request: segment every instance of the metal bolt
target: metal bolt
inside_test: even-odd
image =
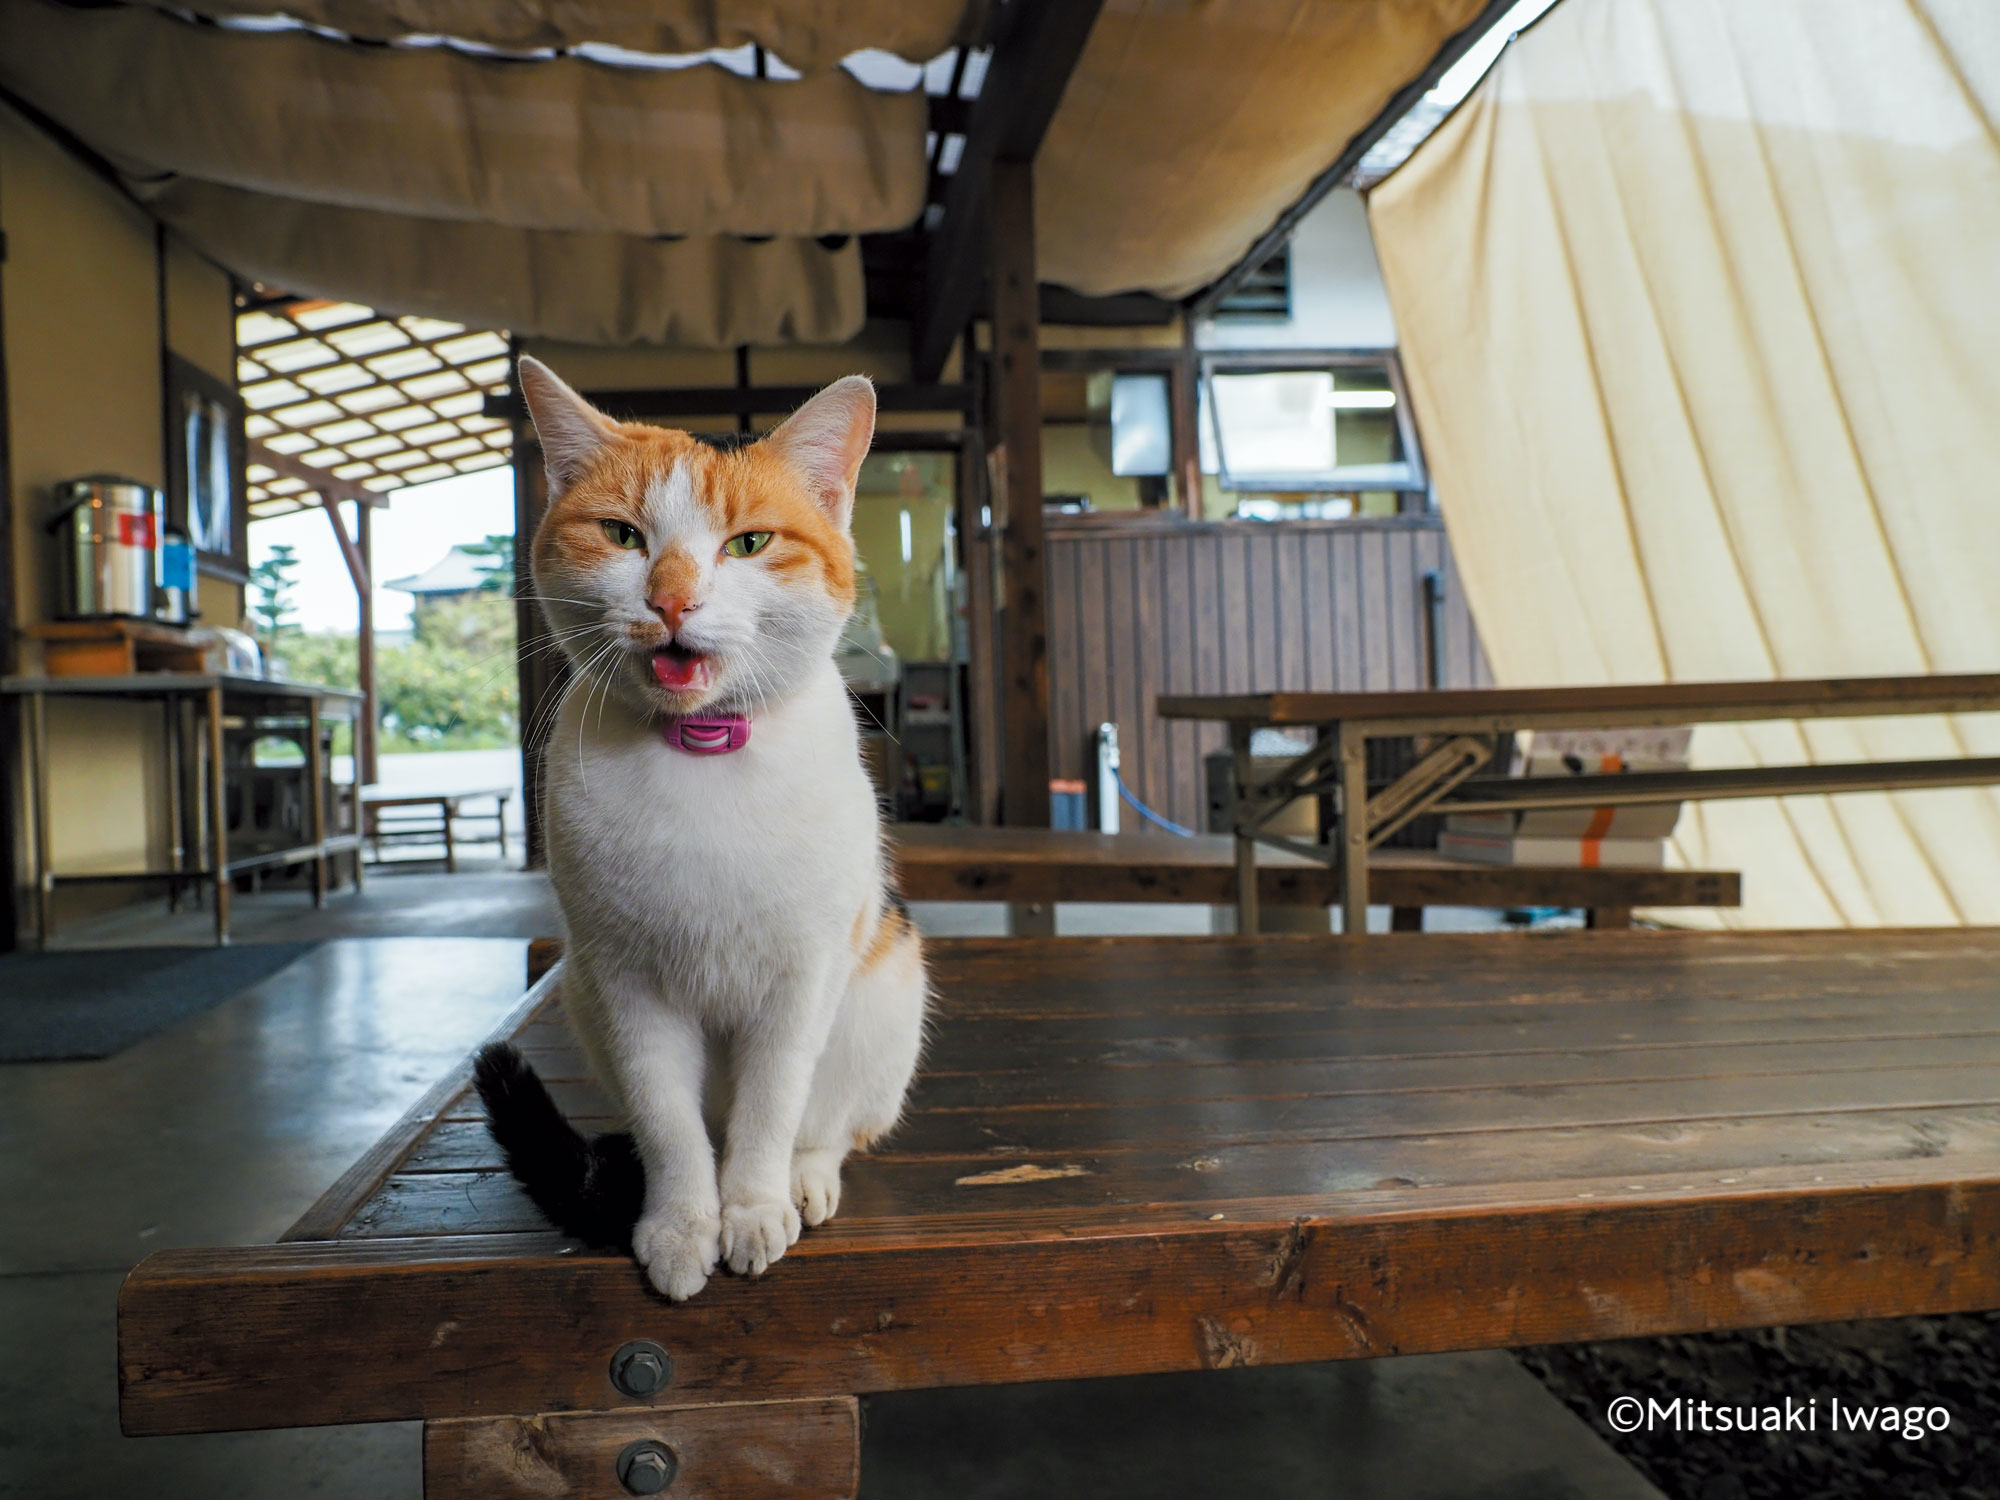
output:
[[[677,1473],[677,1460],[672,1450],[659,1441],[647,1439],[631,1443],[619,1454],[616,1465],[617,1477],[629,1493],[641,1495],[660,1494],[673,1483]]]
[[[660,1345],[649,1340],[633,1340],[622,1345],[613,1356],[610,1367],[610,1378],[619,1392],[634,1399],[646,1399],[658,1393],[670,1383],[673,1369],[671,1357]]]

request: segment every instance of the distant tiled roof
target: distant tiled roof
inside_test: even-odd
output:
[[[495,561],[491,558],[476,556],[455,545],[441,560],[419,574],[386,582],[383,587],[417,595],[464,593],[482,588]]]

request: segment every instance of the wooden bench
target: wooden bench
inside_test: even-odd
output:
[[[383,843],[428,843],[441,840],[447,873],[456,873],[456,851],[459,843],[498,842],[503,863],[507,857],[506,808],[514,793],[511,788],[499,787],[453,792],[402,792],[380,786],[365,788],[362,799],[368,839],[380,864]],[[493,824],[492,837],[466,838],[456,827],[464,821]],[[468,813],[462,805],[468,801],[492,799],[494,807],[491,813]],[[383,819],[382,813],[406,810],[430,811],[429,817]]]
[[[1229,835],[1183,838],[1151,833],[1107,834],[1037,829],[898,824],[892,830],[900,888],[906,899],[919,901],[1090,902],[1155,902],[1232,905],[1236,900],[1235,842]],[[1422,909],[1431,906],[1584,908],[1593,927],[1628,927],[1633,907],[1734,906],[1740,903],[1740,877],[1735,871],[1501,867],[1447,860],[1427,851],[1388,849],[1376,852],[1369,866],[1369,902],[1392,907],[1397,930],[1420,930]],[[1287,851],[1273,851],[1257,865],[1260,901],[1279,906],[1332,906],[1341,900],[1337,870]]]
[[[1473,774],[1494,757],[1501,736],[1518,730],[1709,724],[2000,711],[2000,673],[1604,686],[1326,693],[1289,692],[1231,695],[1161,695],[1161,717],[1225,724],[1230,735],[1235,859],[1245,875],[1236,892],[1240,931],[1256,931],[1259,891],[1254,872],[1259,844],[1302,853],[1340,870],[1343,929],[1361,933],[1372,890],[1370,869],[1381,841],[1421,813],[1514,811],[2000,784],[2000,756],[1966,756],[1934,761],[1771,765],[1611,775],[1477,779]],[[1271,821],[1298,797],[1335,792],[1342,810],[1335,843],[1309,847],[1274,832]],[[1429,751],[1391,784],[1369,784],[1367,747],[1371,740],[1408,738],[1420,741]],[[1252,753],[1254,733],[1265,726],[1308,732],[1312,747],[1273,770],[1260,770]]]
[[[461,1070],[445,1079],[274,1246],[161,1250],[130,1273],[118,1304],[121,1419],[131,1435],[422,1418],[428,1496],[618,1495],[617,1459],[642,1441],[669,1449],[685,1492],[743,1497],[853,1494],[859,1393],[1523,1345],[2000,1307],[2000,931],[1779,934],[1648,933],[1487,937],[964,940],[933,943],[937,1019],[905,1122],[880,1151],[849,1163],[841,1212],[758,1280],[720,1275],[685,1305],[662,1301],[627,1257],[585,1251],[551,1233],[501,1169]],[[590,1128],[610,1126],[544,979],[505,1026]]]

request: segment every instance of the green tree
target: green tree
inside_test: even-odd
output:
[[[292,593],[298,561],[295,548],[289,544],[275,544],[265,559],[251,569],[247,612],[254,631],[268,651],[274,651],[281,638],[298,633],[299,629],[293,617]]]
[[[515,606],[503,595],[483,593],[422,604],[414,615],[414,639],[378,654],[377,676],[386,746],[391,739],[405,748],[450,749],[488,748],[519,743],[518,683],[515,665]]]

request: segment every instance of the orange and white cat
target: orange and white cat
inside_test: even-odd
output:
[[[515,1173],[559,1228],[631,1247],[655,1287],[676,1301],[696,1294],[717,1265],[758,1275],[839,1205],[841,1161],[895,1124],[920,1050],[927,987],[919,939],[889,887],[876,799],[860,760],[856,722],[832,653],[855,599],[854,486],[874,431],[874,388],[861,376],[833,383],[762,441],[726,452],[681,432],[610,421],[534,359],[522,358],[518,375],[545,454],[550,501],[531,553],[536,595],[575,671],[546,744],[542,785],[549,868],[569,933],[558,982],[567,1016],[599,1079],[626,1113],[631,1135],[587,1142],[567,1125],[518,1054],[489,1048],[477,1074],[492,1125]]]

